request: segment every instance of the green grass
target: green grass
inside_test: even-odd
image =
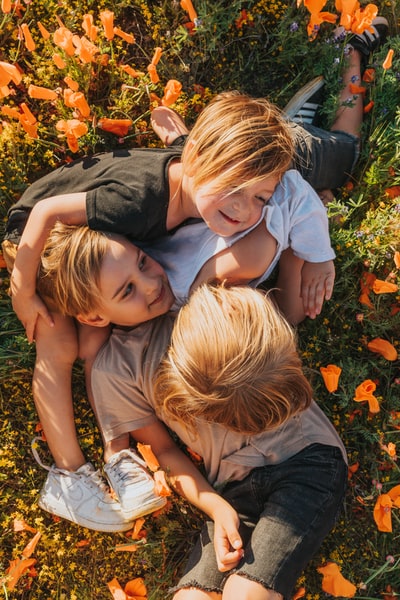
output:
[[[280,0],[250,0],[246,3],[199,0],[194,2],[202,24],[190,35],[186,26],[188,18],[177,2],[149,1],[33,0],[31,4],[22,4],[21,15],[0,13],[1,60],[18,64],[24,75],[20,84],[10,86],[14,93],[0,101],[0,106],[16,107],[25,101],[38,121],[38,139],[28,138],[18,121],[4,114],[0,145],[0,213],[2,217],[28,184],[70,158],[117,147],[148,146],[158,143],[149,126],[150,92],[161,98],[166,81],[177,78],[184,87],[175,107],[191,123],[214,94],[225,89],[239,88],[254,95],[265,95],[282,107],[306,80],[323,73],[327,80],[322,126],[328,128],[334,111],[343,51],[330,42],[334,25],[324,23],[315,41],[309,43],[306,33],[308,10]],[[375,81],[369,84],[365,102],[374,101],[374,108],[364,116],[362,154],[351,185],[339,190],[329,210],[337,273],[334,296],[315,321],[306,320],[299,328],[300,346],[306,368],[313,383],[317,400],[343,437],[351,465],[359,464],[349,483],[345,509],[337,525],[298,582],[305,587],[307,600],[325,597],[317,567],[327,561],[337,561],[344,576],[357,586],[356,598],[394,600],[400,593],[400,509],[392,508],[393,532],[379,532],[372,515],[377,496],[400,484],[399,460],[391,458],[383,446],[396,443],[400,455],[400,377],[398,361],[389,361],[367,349],[367,343],[378,336],[389,341],[399,350],[400,326],[399,293],[370,294],[372,309],[359,303],[360,283],[364,271],[396,284],[400,279],[393,257],[399,249],[400,199],[386,194],[386,190],[400,185],[400,9],[397,2],[378,0],[379,13],[389,20],[391,36],[386,45],[374,55]],[[0,532],[0,581],[11,560],[18,558],[33,533],[13,531],[14,518],[23,519],[42,534],[33,555],[37,562],[19,581],[14,591],[7,590],[6,579],[0,586],[0,598],[28,600],[106,600],[112,598],[106,583],[116,577],[122,586],[135,577],[144,577],[150,600],[164,600],[170,585],[176,580],[199,527],[199,514],[175,497],[168,513],[145,522],[146,536],[135,553],[115,551],[115,546],[127,540],[123,534],[110,535],[91,531],[54,518],[37,507],[37,497],[46,475],[31,456],[30,445],[38,424],[29,384],[35,350],[26,340],[23,329],[14,315],[7,292],[8,274],[2,269],[0,289]],[[135,123],[129,135],[122,140],[95,127],[95,120],[88,120],[88,133],[79,140],[79,152],[72,154],[54,126],[59,119],[72,119],[72,112],[60,99],[52,103],[30,99],[26,92],[30,83],[53,89],[66,87],[62,79],[67,73],[76,80],[87,97],[93,117],[130,118]],[[77,57],[67,57],[67,68],[60,72],[52,62],[53,42],[41,40],[36,24],[38,20],[52,33],[59,25],[56,14],[72,32],[82,35],[82,15],[89,12],[99,24],[99,11],[107,8],[115,12],[115,24],[136,36],[134,45],[115,37],[110,43],[100,31],[97,43],[105,60],[83,65]],[[89,459],[101,467],[101,440],[86,399],[81,370],[78,364],[74,373],[76,419],[81,445]],[[370,416],[366,403],[354,403],[355,388],[366,379],[374,380],[381,412]],[[334,363],[342,368],[338,391],[330,395],[324,386],[319,368]],[[164,52],[157,68],[161,83],[151,84],[146,68],[158,45]],[[18,36],[18,25],[28,22],[38,48],[29,53]],[[134,80],[120,69],[124,63],[146,74]],[[395,51],[391,70],[381,68],[389,47]],[[336,12],[331,0],[323,9]],[[50,463],[51,458],[43,447],[44,458]],[[243,8],[244,21],[237,21]]]

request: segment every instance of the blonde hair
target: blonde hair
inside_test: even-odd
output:
[[[70,316],[87,315],[99,309],[101,305],[101,293],[99,287],[100,273],[104,257],[108,250],[111,235],[104,232],[91,230],[88,226],[81,226],[67,225],[57,222],[51,231],[42,252],[37,283],[37,287],[39,294],[51,302],[59,313]]]
[[[218,192],[233,186],[237,188],[245,187],[267,177],[274,176],[280,178],[291,165],[295,148],[290,128],[281,114],[280,110],[264,98],[254,98],[238,92],[226,92],[216,96],[201,113],[189,135],[182,154],[183,171],[193,176],[194,189],[213,180],[214,190]]]
[[[251,288],[236,286],[229,288],[204,284],[193,293],[188,302],[180,311],[174,325],[170,346],[156,376],[155,389],[162,415],[166,414],[193,427],[196,419],[220,424],[232,430],[247,434],[257,434],[280,425],[309,406],[312,396],[311,387],[303,373],[301,361],[296,349],[296,334],[267,295]]]

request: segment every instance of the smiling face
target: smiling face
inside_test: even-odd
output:
[[[248,229],[257,223],[261,217],[262,209],[271,197],[279,181],[279,176],[270,176],[244,187],[217,192],[213,191],[213,183],[202,185],[196,190],[195,197],[196,206],[200,216],[211,230],[217,234],[226,237]]]
[[[127,240],[121,239],[110,239],[107,253],[104,257],[100,272],[99,287],[101,294],[101,307],[99,311],[102,317],[113,323],[124,326],[134,326],[168,312],[175,300],[165,272],[161,266],[140,249]]]

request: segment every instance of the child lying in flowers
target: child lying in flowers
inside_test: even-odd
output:
[[[92,379],[95,408],[103,435],[110,446],[129,433],[136,442],[150,445],[176,491],[206,514],[206,522],[183,575],[175,590],[174,600],[227,599],[248,598],[262,600],[280,600],[291,597],[296,580],[334,524],[342,504],[347,478],[346,452],[334,428],[312,398],[312,392],[297,353],[294,332],[266,295],[247,287],[212,287],[204,285],[195,290],[176,318],[166,315],[131,330],[115,328],[95,360]],[[203,457],[206,479],[174,443],[164,423],[193,451]],[[111,463],[115,456],[108,454],[105,458]]]
[[[233,95],[228,113],[223,112],[216,128],[214,119],[208,119],[207,113],[215,114],[221,104],[219,99],[205,109],[191,135],[197,147],[196,155],[190,155],[191,143],[186,144],[181,162],[181,149],[133,149],[89,157],[61,168],[32,185],[10,212],[7,237],[17,243],[22,232],[11,280],[14,308],[27,330],[28,340],[35,338],[37,354],[33,382],[35,404],[57,469],[62,495],[68,497],[68,486],[62,486],[62,482],[78,473],[80,485],[90,494],[94,475],[90,472],[79,473],[86,463],[74,429],[71,387],[71,367],[77,356],[77,338],[73,320],[55,313],[51,315],[35,291],[36,265],[49,230],[57,218],[74,224],[88,221],[91,227],[125,233],[132,239],[138,238],[150,240],[170,231],[190,216],[202,216],[213,230],[228,237],[256,225],[254,233],[267,243],[271,242],[263,212],[265,203],[270,204],[278,197],[274,211],[283,243],[279,239],[279,251],[286,251],[281,257],[282,287],[289,286],[279,299],[288,303],[283,308],[294,322],[304,319],[305,310],[300,290],[312,287],[303,293],[309,315],[314,316],[319,312],[324,296],[329,297],[332,290],[334,272],[325,211],[316,194],[295,171],[285,172],[292,159],[293,141],[287,125],[277,110],[264,100],[257,100],[241,95]],[[248,280],[263,273],[262,264],[256,265],[254,259],[246,262],[253,271],[243,274]],[[221,148],[221,126],[237,139],[237,145],[230,140]],[[108,510],[108,499],[97,490],[99,514]],[[73,193],[38,201],[42,197],[73,189]],[[83,506],[79,506],[69,518],[77,521]],[[247,119],[231,118],[235,112],[243,117],[246,109]],[[201,123],[211,121],[206,131]],[[216,142],[209,147],[211,133]]]

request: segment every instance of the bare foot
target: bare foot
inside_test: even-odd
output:
[[[170,146],[177,138],[183,135],[187,135],[189,132],[182,118],[173,110],[167,107],[159,106],[152,110],[150,121],[154,131],[160,139],[166,146]]]

